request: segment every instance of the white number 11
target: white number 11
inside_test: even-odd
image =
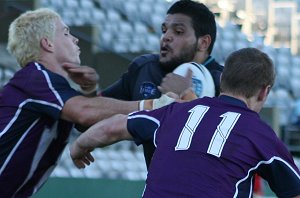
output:
[[[227,139],[234,126],[238,120],[241,114],[240,113],[232,112],[227,112],[219,116],[223,118],[220,123],[217,127],[213,135],[208,148],[207,153],[220,157],[224,146]],[[182,130],[176,145],[175,150],[187,150],[190,146],[194,133],[199,124],[209,109],[209,106],[198,105],[188,111],[191,113],[183,129]]]

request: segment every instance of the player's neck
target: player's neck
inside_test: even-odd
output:
[[[207,59],[209,56],[209,54],[205,53],[197,53],[194,58],[193,62],[195,62],[199,64],[203,64]]]
[[[57,62],[56,60],[52,60],[51,58],[42,58],[37,61],[49,70],[60,75],[64,77],[67,77],[68,76],[66,72],[63,70],[62,65],[62,64]]]

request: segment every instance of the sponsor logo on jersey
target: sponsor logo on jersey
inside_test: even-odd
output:
[[[140,94],[142,94],[144,99],[154,98],[152,97],[158,95],[158,90],[156,85],[150,82],[146,82],[142,83],[142,84],[140,88]]]

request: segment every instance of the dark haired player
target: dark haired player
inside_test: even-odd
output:
[[[101,92],[101,95],[129,101],[135,100],[159,98],[162,93],[158,88],[164,77],[178,66],[186,62],[195,62],[199,64],[203,64],[210,72],[214,80],[216,96],[219,94],[219,87],[220,75],[224,67],[219,65],[211,55],[216,36],[216,24],[214,15],[204,4],[189,0],[181,0],[174,3],[167,12],[165,20],[162,24],[162,32],[160,44],[160,54],[148,54],[140,56],[134,59],[130,65],[127,72],[123,74],[120,80]],[[155,148],[152,141],[143,144],[144,148],[144,153],[147,166],[148,168]],[[174,87],[178,86],[179,83],[174,83]],[[169,91],[177,92],[174,89]],[[180,96],[181,92],[177,93]],[[181,91],[185,90],[184,87]]]

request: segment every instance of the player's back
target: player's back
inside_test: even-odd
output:
[[[218,98],[207,98],[199,99],[189,103],[176,104],[169,108],[168,112],[156,133],[155,141],[157,146],[148,175],[147,186],[145,193],[145,197],[218,197],[231,197],[235,194],[239,197],[248,197],[252,190],[253,175],[261,162],[270,160],[273,156],[279,156],[283,158],[287,158],[288,154],[280,149],[282,145],[271,128],[261,121],[257,113],[247,108],[246,104],[238,100],[225,96]]]

